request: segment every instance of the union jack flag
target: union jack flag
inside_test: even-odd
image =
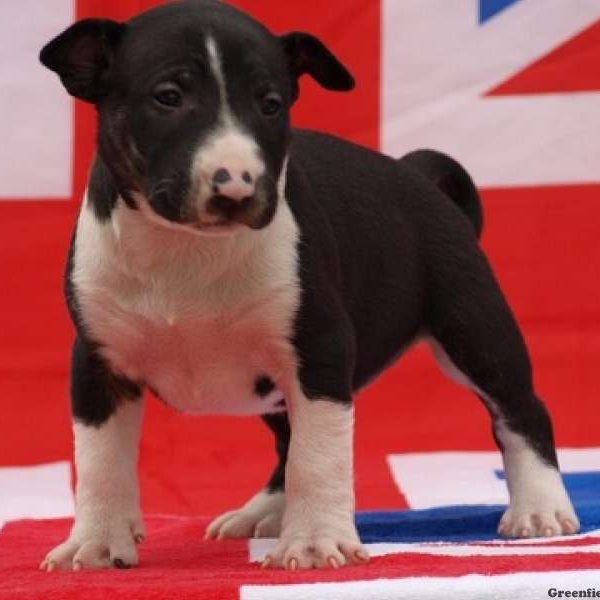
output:
[[[548,598],[553,590],[581,591],[600,598],[600,440],[597,416],[597,359],[600,348],[599,236],[600,112],[600,1],[592,0],[334,0],[327,3],[234,0],[278,32],[306,29],[322,37],[355,74],[359,85],[352,95],[327,94],[306,81],[294,116],[296,124],[325,129],[397,156],[426,145],[449,153],[464,163],[482,188],[488,224],[484,241],[522,324],[532,350],[539,386],[554,416],[564,478],[582,520],[582,534],[558,539],[501,541],[494,532],[507,498],[500,456],[493,448],[485,415],[467,395],[436,376],[430,359],[419,349],[357,399],[357,490],[359,531],[374,557],[368,565],[305,573],[262,571],[258,565],[273,540],[200,542],[208,517],[242,503],[263,483],[273,460],[266,436],[258,423],[224,418],[187,421],[154,402],[149,404],[139,472],[149,533],[138,569],[106,573],[39,573],[36,568],[44,554],[66,535],[74,511],[67,367],[71,332],[60,295],[64,258],[93,149],[94,119],[92,109],[69,99],[49,72],[36,66],[40,46],[75,19],[96,16],[125,19],[159,0],[4,0],[0,4],[0,80],[0,270],[0,524],[0,598],[184,598],[258,600],[285,599],[462,599]]]

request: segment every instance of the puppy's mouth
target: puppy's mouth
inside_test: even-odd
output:
[[[193,189],[182,193],[180,189],[173,190],[168,185],[154,190],[148,196],[148,207],[159,218],[175,225],[201,233],[214,234],[227,234],[246,228],[253,230],[263,229],[273,220],[277,207],[277,189],[265,177],[253,194],[245,197],[233,198],[214,190],[210,196],[202,198],[201,192]]]
[[[205,205],[205,215],[203,219],[208,222],[214,221],[218,224],[236,223],[241,225],[245,225],[251,229],[258,229],[262,227],[264,222],[264,216],[267,206],[267,200],[263,195],[259,196],[250,196],[236,200],[220,194],[215,194],[209,198]]]
[[[234,232],[244,228],[245,226],[239,222],[222,220],[209,221],[205,220],[201,220],[189,223],[189,226],[195,230],[202,233],[219,234],[226,234]]]

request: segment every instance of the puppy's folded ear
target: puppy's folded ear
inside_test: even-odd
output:
[[[323,87],[329,90],[340,91],[351,91],[355,85],[354,79],[348,70],[318,38],[306,33],[293,32],[280,38],[284,51],[288,58],[292,76],[297,79],[307,73]],[[297,88],[294,93],[297,97]]]
[[[101,19],[85,19],[74,24],[43,47],[39,57],[42,64],[58,74],[64,86],[71,95],[90,102],[95,102],[108,92],[108,74],[116,48],[127,26],[111,20]]]

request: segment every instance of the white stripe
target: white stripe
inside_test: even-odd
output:
[[[493,545],[461,544],[382,543],[365,544],[371,556],[384,556],[394,554],[417,554],[435,556],[452,556],[461,557],[484,556],[524,556],[547,555],[565,555],[579,553],[600,553],[600,544],[581,545],[543,546],[532,547],[517,544]],[[262,562],[269,551],[273,549],[276,543],[276,539],[256,538],[249,540],[249,562]]]
[[[519,545],[529,545],[546,544],[550,542],[555,542],[559,541],[563,543],[570,540],[576,540],[595,537],[600,537],[600,529],[596,529],[584,533],[574,534],[567,537],[563,536],[555,536],[540,538],[520,539],[516,539],[508,541],[500,539],[485,541],[485,544],[496,544],[500,545],[504,544]]]
[[[565,590],[584,590],[594,588],[600,591],[600,570],[588,570],[586,571],[564,572],[521,573],[489,576],[481,575],[470,575],[459,577],[428,577],[328,583],[264,586],[256,585],[242,586],[240,590],[240,600],[331,600],[397,600],[406,598],[412,600],[514,600],[514,598],[524,598],[528,600],[540,600],[549,598],[548,589],[555,588]]]
[[[64,197],[71,195],[71,160],[73,137],[73,101],[60,83],[56,75],[39,64],[38,54],[42,46],[72,22],[75,5],[74,0],[53,0],[47,3],[36,0],[2,0],[0,4],[0,38],[2,42],[2,57],[0,61],[0,80],[2,84],[0,95],[0,129],[2,136],[0,147],[0,199],[14,197],[30,198],[41,197]]]
[[[504,545],[487,546],[469,545],[440,545],[389,543],[367,544],[371,556],[382,556],[391,554],[410,553],[441,556],[521,556],[544,555],[561,555],[579,553],[600,553],[600,544],[572,546],[541,546],[536,547]]]
[[[421,509],[443,506],[471,504],[507,505],[509,500],[506,482],[497,478],[494,471],[503,469],[500,452],[431,452],[429,453],[411,453],[387,456],[393,478],[398,488],[405,496],[410,507]]]
[[[69,462],[57,462],[48,464],[22,467],[0,467],[0,521],[7,521],[25,518],[52,518],[72,516],[74,512],[74,504],[71,486],[71,468]]]
[[[229,103],[225,78],[222,66],[222,61],[215,41],[212,37],[208,37],[206,41],[206,46],[211,70],[216,80],[218,85],[221,103],[220,119],[222,124],[230,125],[233,119]]]

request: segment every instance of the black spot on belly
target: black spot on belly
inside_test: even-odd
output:
[[[266,397],[269,394],[276,388],[272,380],[268,376],[264,375],[257,378],[255,382],[254,389],[254,394],[262,398]]]

